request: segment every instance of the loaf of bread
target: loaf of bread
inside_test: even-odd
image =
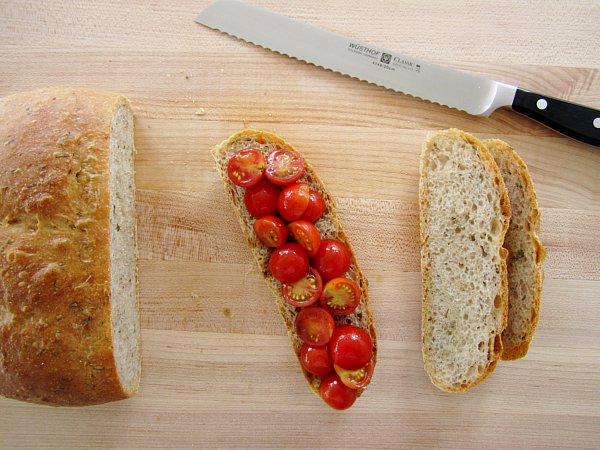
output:
[[[425,368],[434,385],[443,390],[453,392],[463,391],[480,382],[493,371],[502,353],[501,334],[506,325],[507,305],[507,252],[502,246],[510,218],[510,206],[507,191],[496,163],[484,145],[472,136],[454,128],[431,135],[423,145],[420,164],[420,218],[421,260],[423,291],[422,318],[422,348]]]
[[[137,391],[141,374],[140,333],[137,305],[136,234],[135,209],[133,117],[127,100],[119,95],[80,89],[46,89],[13,95],[0,100],[0,394],[7,397],[42,404],[72,406],[90,405],[127,398]]]
[[[299,309],[286,303],[281,292],[281,283],[269,271],[269,260],[272,250],[261,244],[253,231],[254,219],[244,206],[244,189],[234,185],[227,176],[227,165],[230,157],[236,152],[245,148],[257,148],[266,156],[277,148],[289,149],[300,153],[295,148],[272,133],[252,130],[243,130],[233,135],[212,150],[218,171],[224,183],[226,192],[235,212],[246,240],[254,256],[260,272],[271,290],[290,337],[295,352],[298,356],[303,343],[295,331],[294,320]],[[361,291],[361,302],[355,311],[349,315],[336,316],[336,323],[346,323],[359,326],[368,332],[373,342],[373,360],[375,364],[377,352],[377,342],[372,312],[369,307],[367,281],[360,269],[350,243],[338,219],[334,199],[326,189],[309,163],[305,160],[305,172],[298,181],[307,184],[322,195],[327,206],[325,212],[315,223],[322,239],[337,239],[344,243],[352,255],[349,271],[344,275],[356,281]],[[302,368],[308,384],[317,395],[321,377],[310,374]],[[363,391],[358,390],[358,396]]]
[[[511,221],[503,244],[509,253],[507,264],[508,274],[508,317],[507,326],[502,335],[503,348],[502,359],[507,360],[519,359],[526,355],[538,322],[543,279],[542,262],[546,253],[539,239],[540,215],[532,180],[526,165],[512,148],[503,141],[495,139],[483,141],[498,165],[507,189],[511,206]]]

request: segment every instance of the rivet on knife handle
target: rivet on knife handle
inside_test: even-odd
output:
[[[600,111],[595,109],[521,89],[517,88],[512,105],[513,110],[525,115],[563,134],[586,143],[596,146],[600,146]]]

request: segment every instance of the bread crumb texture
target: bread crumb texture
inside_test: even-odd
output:
[[[117,95],[84,90],[47,89],[10,96],[0,100],[0,216],[0,394],[22,400],[57,405],[85,405],[120,399],[130,394],[120,389],[112,349],[110,302],[109,251],[108,145],[112,113],[120,101]]]
[[[447,391],[462,391],[484,379],[493,369],[502,350],[501,335],[506,319],[506,252],[502,245],[508,224],[510,211],[506,190],[495,163],[483,145],[471,136],[456,130],[450,130],[433,135],[425,144],[421,158],[420,200],[423,289],[422,339],[425,368],[435,385]]]

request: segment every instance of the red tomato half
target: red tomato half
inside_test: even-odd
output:
[[[319,192],[310,189],[309,198],[309,203],[306,210],[300,218],[301,220],[305,220],[311,222],[315,222],[322,214],[326,208],[325,202],[323,198]]]
[[[338,240],[329,239],[327,240],[322,240],[320,247],[318,251],[312,260],[312,266],[318,270],[324,280],[329,280],[336,277],[342,276],[348,269],[350,265],[350,253],[344,244]]]
[[[262,179],[266,164],[265,158],[259,150],[252,148],[247,148],[239,151],[232,155],[228,162],[227,170],[229,178],[235,185],[242,187],[249,187],[255,185]]]
[[[333,318],[327,311],[320,307],[313,306],[302,309],[297,315],[295,321],[295,328],[298,335],[303,342],[313,346],[325,346],[329,341],[334,331],[335,325]]]
[[[276,248],[271,255],[269,262],[269,268],[274,277],[283,283],[293,283],[297,281],[307,273],[309,266],[308,258],[304,250],[298,244],[292,243],[286,243]]]
[[[315,303],[320,296],[323,288],[322,280],[318,272],[314,268],[309,268],[305,276],[294,283],[288,284],[284,283],[282,286],[282,294],[286,302],[291,305],[297,307],[306,307]]]
[[[277,204],[280,215],[286,221],[291,222],[300,218],[307,208],[309,202],[310,190],[308,185],[303,183],[298,183],[287,187],[280,193]]]
[[[263,245],[270,247],[276,247],[285,243],[287,236],[287,228],[282,220],[274,216],[265,216],[256,220],[253,225],[254,232]]]
[[[344,384],[352,389],[365,389],[371,380],[374,369],[374,364],[372,358],[366,365],[356,370],[349,370],[343,369],[337,365],[333,366],[340,379]]]
[[[321,376],[327,375],[333,371],[333,363],[327,347],[319,347],[311,346],[305,343],[301,346],[300,357],[300,361],[305,370],[314,375]]]
[[[315,256],[320,247],[321,241],[320,235],[318,229],[310,222],[301,220],[297,220],[288,225],[288,229],[292,237],[307,253],[309,257]]]
[[[246,190],[244,200],[247,209],[250,214],[256,218],[258,218],[269,215],[274,216],[277,212],[277,200],[280,193],[280,188],[265,180],[262,181]]]
[[[297,152],[287,149],[277,149],[270,154],[267,159],[267,164],[265,172],[268,179],[275,184],[284,186],[285,185],[289,185],[297,181],[304,172],[304,162],[302,158]]]
[[[342,325],[336,328],[331,338],[330,351],[334,364],[346,370],[356,370],[366,365],[372,357],[373,350],[373,346],[371,338],[367,332],[361,328],[353,325]]]
[[[337,277],[327,282],[323,290],[320,300],[321,306],[325,307],[334,315],[346,315],[352,313],[359,304],[361,296],[359,287],[356,282],[350,279],[341,277]]]
[[[357,391],[344,385],[336,373],[332,373],[322,380],[319,388],[319,392],[322,398],[327,404],[335,409],[341,410],[346,409],[353,405],[357,397]]]

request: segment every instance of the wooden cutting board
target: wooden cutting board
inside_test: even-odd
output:
[[[136,116],[140,294],[143,344],[143,377],[140,392],[131,400],[83,409],[55,409],[0,398],[0,447],[378,447],[596,447],[600,439],[600,149],[574,142],[510,111],[499,111],[490,118],[478,118],[363,83],[265,51],[195,24],[192,18],[208,1],[5,1],[0,2],[0,96],[49,85],[73,85],[118,91],[130,97]],[[542,212],[542,239],[548,251],[540,323],[530,352],[524,360],[500,363],[494,374],[481,385],[461,395],[439,392],[423,371],[420,344],[420,281],[417,190],[419,149],[428,131],[456,126],[483,138],[498,137],[511,143],[530,167]],[[337,200],[340,216],[367,277],[380,340],[380,359],[371,387],[349,412],[333,412],[308,390],[268,290],[257,272],[212,165],[209,149],[232,133],[247,126],[279,133],[307,156]],[[525,2],[514,0],[495,2],[412,0],[397,2],[247,0],[322,27],[403,52],[600,108],[600,3],[596,0]]]

